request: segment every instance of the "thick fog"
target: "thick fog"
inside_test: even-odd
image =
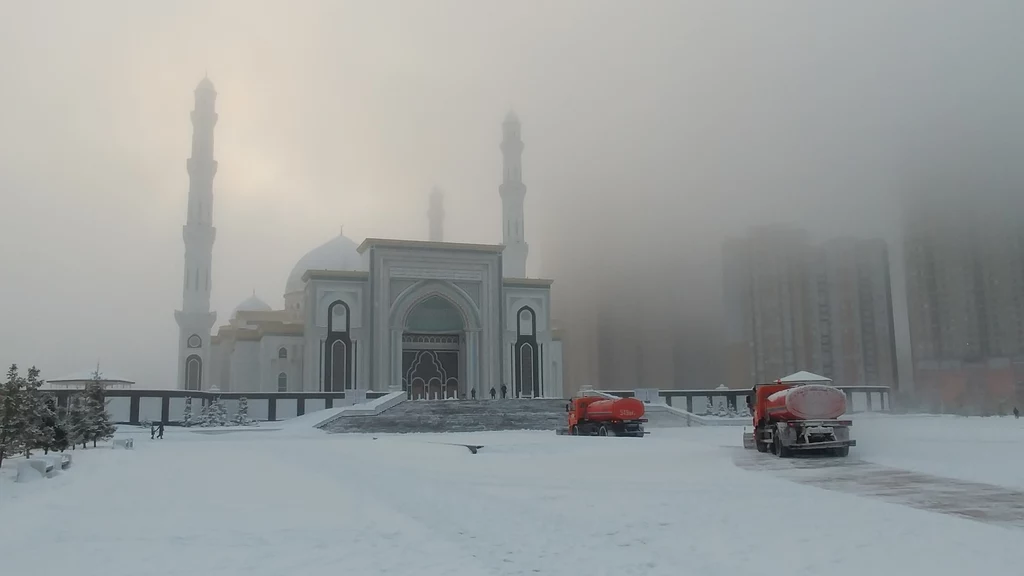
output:
[[[555,318],[579,341],[584,318],[603,318],[652,365],[647,385],[717,385],[721,374],[721,240],[753,224],[787,222],[807,227],[818,239],[840,234],[886,237],[890,242],[902,374],[908,377],[899,227],[902,198],[912,191],[914,200],[1021,189],[1024,85],[1024,6],[1019,2],[718,2],[577,0],[539,1],[190,1],[0,2],[0,192],[3,197],[0,362],[38,365],[49,377],[100,366],[148,387],[173,387],[184,252],[181,233],[186,211],[193,89],[207,73],[217,89],[213,304],[220,324],[252,292],[280,308],[287,274],[301,255],[344,229],[346,236],[426,239],[429,194],[435,184],[445,191],[445,240],[500,243],[501,119],[513,107],[523,121],[529,273],[555,279]]]

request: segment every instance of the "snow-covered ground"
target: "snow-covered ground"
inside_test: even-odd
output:
[[[199,434],[168,427],[165,440],[150,441],[147,430],[139,430],[134,450],[76,450],[73,469],[57,477],[28,484],[13,484],[6,464],[0,482],[0,571],[12,574],[270,576],[300,574],[533,575],[725,575],[782,570],[793,574],[906,575],[1018,574],[1024,564],[1024,529],[994,525],[792,481],[775,473],[737,465],[737,458],[773,459],[741,450],[741,429],[732,427],[658,429],[645,439],[566,437],[543,432],[515,432],[393,436],[329,435],[286,423],[273,430]],[[1020,489],[1024,465],[1024,420],[970,418],[858,417],[851,465],[865,461]],[[484,444],[478,455],[448,443]]]
[[[879,414],[861,414],[854,417],[853,435],[860,442],[856,450],[861,458],[884,465],[957,479],[987,483],[1024,490],[1024,420],[1011,417],[966,417],[947,415],[888,416]]]

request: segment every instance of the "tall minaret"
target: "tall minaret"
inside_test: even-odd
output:
[[[526,277],[526,262],[529,248],[524,235],[524,200],[526,188],[522,181],[522,153],[524,145],[521,139],[521,125],[515,113],[510,111],[503,122],[503,139],[500,146],[503,156],[503,179],[499,189],[503,207],[503,243],[505,247],[502,255],[503,263],[503,276],[522,278]]]
[[[195,90],[195,105],[191,115],[193,127],[192,152],[186,164],[190,179],[187,219],[183,229],[183,238],[185,246],[183,294],[182,309],[175,312],[175,318],[179,327],[178,375],[177,380],[178,389],[208,389],[207,373],[210,355],[210,334],[216,319],[216,313],[210,310],[212,249],[216,231],[212,224],[213,182],[218,163],[213,158],[214,129],[218,116],[215,110],[216,91],[211,81],[205,76]]]
[[[430,204],[428,212],[429,226],[429,240],[433,242],[443,242],[443,224],[444,218],[443,197],[443,193],[439,188],[435,187],[430,196]]]

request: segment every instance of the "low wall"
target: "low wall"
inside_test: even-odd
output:
[[[745,406],[745,398],[750,393],[749,389],[714,389],[710,390],[657,390],[657,395],[669,406],[674,406],[692,414],[700,414],[708,412],[711,407],[717,408],[723,405],[736,410]],[[889,387],[879,386],[836,386],[847,394],[848,413],[869,412],[887,412],[891,410],[890,402],[891,392]],[[599,393],[621,397],[633,397],[638,394],[633,390],[604,390]],[[585,390],[582,393],[593,393],[599,391]]]
[[[206,391],[160,390],[112,390],[105,391],[108,412],[113,422],[120,424],[139,424],[144,421],[178,424],[183,419],[186,397],[191,397],[193,414],[197,416],[204,405],[211,403],[215,397],[219,397],[229,417],[233,417],[237,412],[239,398],[247,398],[249,417],[259,421],[279,421],[303,415],[314,411],[351,405],[356,401],[351,393],[347,398],[345,392],[213,393]],[[78,390],[45,391],[57,397],[58,406],[67,406],[68,398]],[[367,391],[366,400],[374,400],[388,394],[384,392]]]

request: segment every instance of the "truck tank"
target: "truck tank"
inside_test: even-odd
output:
[[[846,396],[844,392],[835,387],[817,384],[808,384],[778,391],[768,396],[766,409],[769,417],[776,421],[803,420],[824,420],[837,418],[846,412]]]
[[[602,422],[614,420],[618,420],[627,421],[642,418],[645,412],[643,402],[635,398],[621,398],[619,399],[609,399],[596,401],[589,404],[586,409],[586,419],[597,422]]]

